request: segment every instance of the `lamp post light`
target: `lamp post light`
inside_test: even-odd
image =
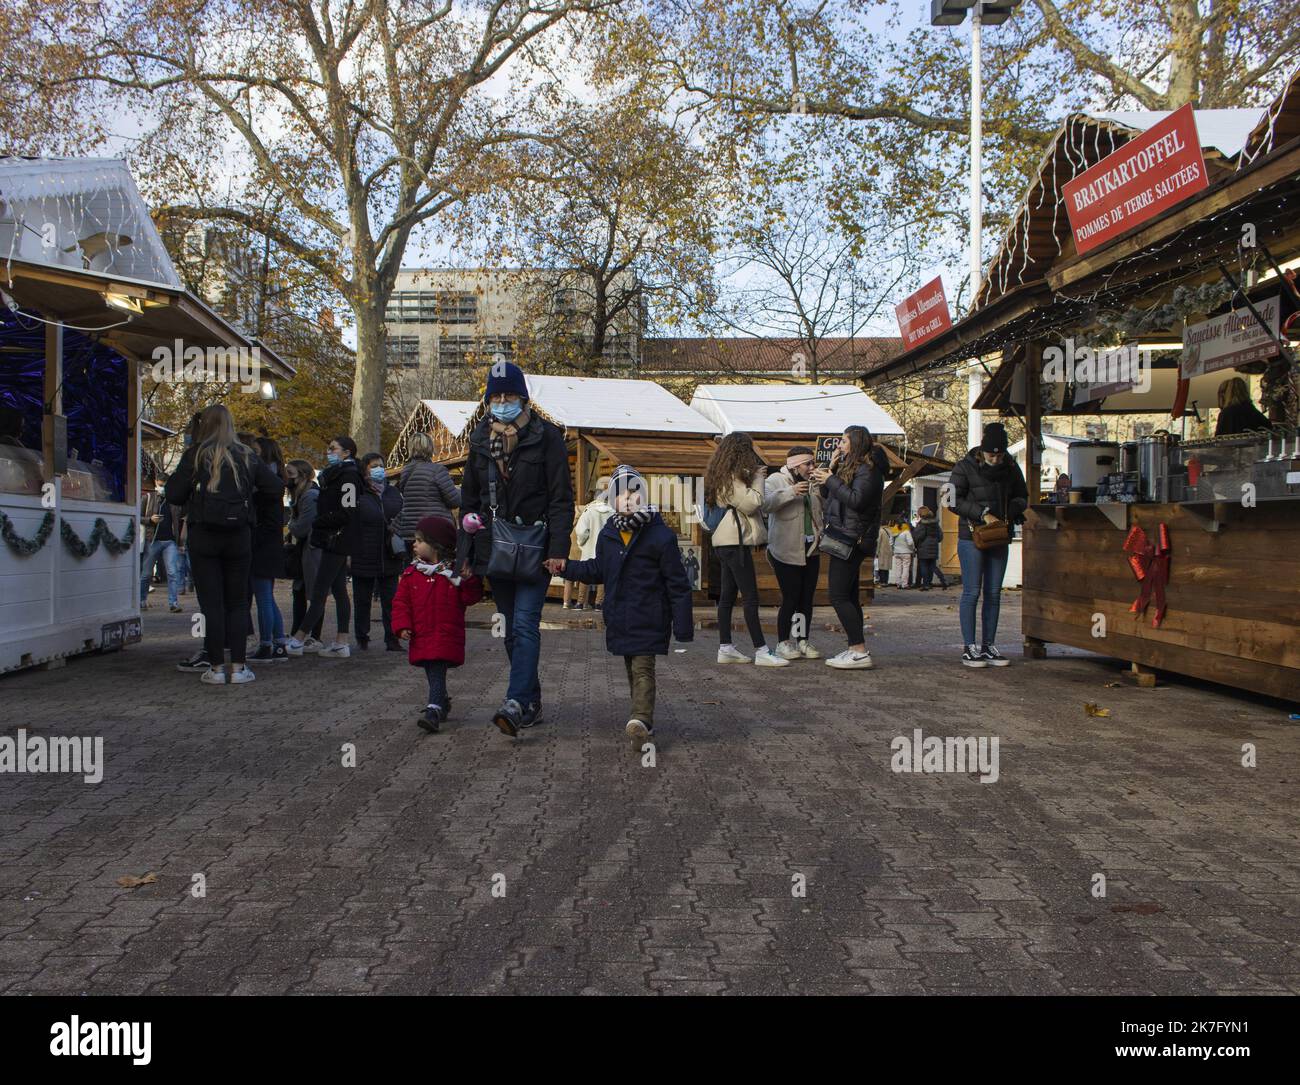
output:
[[[981,28],[982,24],[999,25],[1009,19],[1022,0],[931,0],[931,24],[937,26],[953,26],[962,24],[969,10],[971,17],[971,102],[970,125],[970,230],[969,253],[970,305],[973,310],[975,297],[981,285],[982,267],[981,253],[982,239],[982,85]],[[978,366],[969,374],[970,392],[968,416],[968,446],[972,447],[981,440],[981,416],[974,406],[982,388],[982,376]]]

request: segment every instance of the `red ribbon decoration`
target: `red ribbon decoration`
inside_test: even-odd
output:
[[[1128,562],[1141,586],[1140,594],[1130,608],[1131,613],[1144,615],[1154,594],[1156,609],[1152,622],[1153,629],[1159,627],[1166,613],[1165,589],[1169,579],[1171,555],[1171,550],[1167,525],[1161,522],[1158,529],[1156,544],[1152,544],[1142,527],[1135,524],[1126,539],[1123,548],[1129,555]]]

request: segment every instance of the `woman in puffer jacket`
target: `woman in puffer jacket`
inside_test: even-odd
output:
[[[460,507],[462,500],[461,490],[454,483],[448,470],[443,464],[432,462],[433,442],[427,434],[414,434],[409,441],[410,458],[403,468],[396,486],[403,500],[402,510],[396,527],[407,547],[407,561],[412,560],[412,546],[417,524],[425,517],[434,516],[455,520],[452,510]]]
[[[717,617],[719,632],[718,663],[749,663],[750,659],[732,644],[732,614],[737,592],[741,595],[747,628],[755,649],[754,665],[781,667],[790,665],[766,645],[759,616],[756,571],[754,557],[755,549],[767,542],[764,502],[766,467],[747,433],[734,432],[723,437],[706,470],[704,481],[704,504],[727,511],[712,533],[711,545],[721,564],[721,581]]]
[[[954,490],[954,510],[959,518],[958,555],[961,566],[962,592],[959,608],[964,647],[962,663],[968,667],[1007,666],[1010,661],[1000,653],[995,644],[1000,608],[1000,594],[1009,554],[1009,544],[981,550],[974,542],[971,526],[1003,520],[1012,525],[1022,521],[1028,500],[1027,486],[1021,470],[1007,452],[1007,435],[1004,425],[995,422],[986,425],[981,444],[956,463],[950,477]],[[982,642],[976,641],[976,608],[982,594]]]
[[[837,669],[870,669],[874,663],[864,641],[864,616],[860,601],[860,572],[863,562],[874,555],[880,525],[883,479],[877,457],[873,455],[874,438],[863,426],[850,426],[844,432],[834,453],[829,467],[815,472],[812,479],[822,487],[825,533],[850,545],[847,558],[829,556],[828,581],[829,596],[848,641],[848,648],[825,662]]]

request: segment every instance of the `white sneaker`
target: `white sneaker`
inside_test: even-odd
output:
[[[222,685],[227,684],[223,666],[217,666],[204,671],[201,676],[202,683]],[[255,674],[249,667],[245,666],[231,672],[229,684],[245,684],[255,680]]]
[[[875,665],[869,652],[859,654],[847,649],[826,661],[826,665],[839,669],[870,669]]]
[[[807,640],[799,640],[798,645],[800,653],[804,658],[811,659],[818,659],[822,658],[822,653]]]
[[[317,638],[309,636],[302,644],[302,651],[305,653],[318,653],[325,649],[324,643]]]
[[[732,644],[728,644],[719,646],[717,657],[718,664],[737,663],[751,663],[750,658],[742,653]]]
[[[318,651],[320,658],[346,658],[350,657],[350,645],[341,643],[336,643],[327,647],[322,646]]]
[[[766,646],[756,651],[753,661],[756,666],[777,667],[785,667],[790,665],[790,661],[773,652],[769,647]]]
[[[787,660],[794,660],[803,658],[803,655],[799,648],[792,642],[782,642],[777,645],[776,654],[781,658]]]

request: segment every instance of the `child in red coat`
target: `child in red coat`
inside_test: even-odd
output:
[[[482,584],[477,576],[457,576],[453,568],[457,530],[451,520],[431,515],[418,521],[413,548],[414,560],[401,575],[392,605],[392,629],[401,640],[408,643],[408,663],[423,666],[428,680],[428,705],[416,723],[428,733],[438,733],[440,723],[449,716],[451,701],[446,685],[447,668],[463,665],[465,653],[465,609],[482,599]]]

